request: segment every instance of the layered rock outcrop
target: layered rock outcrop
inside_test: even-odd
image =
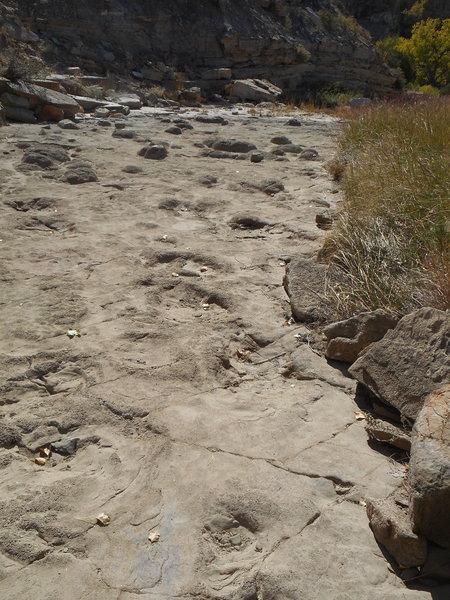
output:
[[[345,20],[331,0],[317,0],[305,3],[298,0],[247,0],[240,2],[221,0],[193,3],[186,0],[131,0],[126,3],[112,0],[93,3],[86,0],[70,3],[60,0],[49,0],[44,3],[36,2],[19,3],[19,14],[24,24],[43,41],[49,59],[57,60],[65,66],[74,63],[92,71],[133,71],[149,81],[160,82],[172,81],[177,86],[177,76],[174,69],[186,79],[194,81],[208,81],[208,88],[224,86],[223,79],[211,79],[211,69],[231,69],[232,79],[267,78],[287,91],[296,91],[303,82],[338,82],[362,91],[385,92],[393,86],[395,79],[381,60],[366,33]]]

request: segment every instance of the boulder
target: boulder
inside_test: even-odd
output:
[[[413,428],[409,481],[411,488],[411,518],[413,530],[422,534],[440,546],[450,548],[450,383],[428,394],[426,399]]]
[[[388,330],[395,328],[399,319],[380,310],[373,311],[361,313],[348,319],[331,324],[324,328],[324,333],[328,341],[326,352],[326,357],[332,360],[336,360],[344,362],[352,363],[357,359],[360,352],[365,348],[372,343],[381,340]]]
[[[425,563],[427,555],[427,541],[421,536],[413,533],[406,510],[402,509],[393,499],[388,498],[383,500],[367,500],[366,509],[370,524],[376,540],[386,548],[402,568],[419,566]]]
[[[84,111],[81,107],[71,96],[37,85],[20,82],[14,83],[4,78],[0,78],[0,90],[8,93],[28,99],[31,107],[36,107],[42,105],[51,105],[63,109],[65,113],[72,114]]]
[[[228,95],[239,98],[241,100],[275,102],[283,93],[282,89],[269,82],[269,81],[257,79],[247,79],[243,80],[236,80],[226,88]]]
[[[402,318],[394,329],[390,329],[381,340],[370,345],[349,369],[351,374],[381,400],[399,410],[403,420],[413,422],[417,417],[428,394],[450,380],[450,359],[448,352],[450,329],[450,313],[433,308],[422,308]]]

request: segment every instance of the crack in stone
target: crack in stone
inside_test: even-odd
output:
[[[282,463],[274,459],[263,457],[259,457],[251,456],[231,451],[216,447],[210,447],[183,440],[170,437],[170,436],[160,432],[154,432],[154,433],[175,444],[179,444],[207,451],[213,453],[220,453],[245,459],[255,461],[262,461],[273,467],[295,475],[316,479],[325,479],[330,481],[335,485],[349,486],[352,487],[356,484],[352,482],[343,480],[337,476],[325,475],[309,472],[304,472],[287,467]],[[321,442],[316,443],[320,444]]]

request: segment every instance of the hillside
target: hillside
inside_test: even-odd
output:
[[[127,74],[134,71],[143,74],[145,80],[156,83],[177,80],[200,81],[215,79],[210,71],[221,67],[230,68],[234,79],[253,77],[269,79],[290,93],[297,93],[306,85],[337,82],[364,93],[384,93],[393,87],[395,78],[379,57],[366,33],[352,18],[344,16],[332,1],[322,0],[303,2],[296,0],[210,0],[196,4],[185,0],[131,0],[126,3],[114,0],[93,3],[84,0],[74,3],[61,0],[48,0],[44,2],[9,3],[16,8],[26,30],[40,37],[32,46],[52,68],[60,69],[76,63],[88,72]]]

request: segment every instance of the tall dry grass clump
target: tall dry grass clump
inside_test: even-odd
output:
[[[338,159],[332,163],[332,172],[342,179],[345,198],[340,216],[323,250],[323,254],[337,272],[339,283],[333,287],[340,313],[346,316],[358,310],[369,310],[381,308],[400,315],[425,305],[443,308],[450,307],[449,254],[450,173],[450,101],[446,97],[406,105],[394,104],[381,106],[361,114],[348,124],[341,138]]]

